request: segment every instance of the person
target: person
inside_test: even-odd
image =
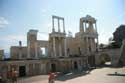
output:
[[[49,76],[49,83],[54,83],[55,79],[55,73],[50,73]]]
[[[17,81],[17,72],[13,67],[12,69],[9,73],[10,75],[9,76],[12,82],[12,83],[16,83]]]

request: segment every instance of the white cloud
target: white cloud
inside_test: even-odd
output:
[[[46,9],[42,9],[42,13],[46,13],[47,10]]]
[[[15,34],[11,35],[2,35],[4,36],[0,35],[0,47],[6,51],[7,52],[9,52],[10,48],[10,46],[18,46],[19,45],[18,41],[22,41],[22,45],[25,46],[26,46],[26,42],[27,44],[26,40],[26,36],[18,34]]]
[[[0,39],[2,41],[17,41],[26,39],[25,36],[21,35],[13,34],[15,35],[9,35],[1,36]]]
[[[0,28],[4,28],[5,27],[9,24],[8,19],[7,21],[4,17],[0,17]]]

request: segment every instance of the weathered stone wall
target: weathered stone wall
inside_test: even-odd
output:
[[[76,42],[77,40],[75,38],[69,37],[70,38],[66,38],[66,42],[68,54],[71,55],[78,55]]]
[[[23,47],[15,46],[11,46],[10,51],[11,60],[12,59],[26,59],[27,57],[27,47]]]
[[[125,38],[122,43],[121,49],[120,53],[121,51],[120,55],[121,54],[119,61],[119,64],[124,65],[125,65]]]
[[[12,59],[26,59],[27,57],[27,47],[23,47],[15,46],[11,46],[10,51],[11,60]]]
[[[0,49],[0,60],[3,60],[4,54],[4,50]]]
[[[113,66],[117,66],[119,60],[120,54],[120,49],[103,49],[101,50],[97,53],[95,57],[96,57],[96,65],[102,64],[101,63],[101,56],[106,55],[108,55],[110,58],[112,67]]]
[[[0,64],[0,71],[3,75],[4,73],[6,77],[8,71],[10,71],[13,67],[16,71],[17,70],[19,76],[20,76],[21,70],[20,68],[23,66],[24,68],[24,72],[21,73],[25,73],[26,76],[30,76],[43,74],[47,74],[48,72],[47,67],[47,63],[48,61],[34,60],[23,60],[19,61],[1,61]]]

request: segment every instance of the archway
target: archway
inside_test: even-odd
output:
[[[100,64],[103,65],[111,65],[111,58],[107,53],[103,53],[102,55],[101,53],[99,60],[100,58]]]

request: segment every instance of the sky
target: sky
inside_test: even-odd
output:
[[[19,45],[18,42],[19,41],[21,40],[24,46],[26,46],[27,39],[27,32],[31,29],[35,29],[39,30],[38,35],[38,40],[47,40],[48,38],[48,33],[50,33],[52,28],[52,15],[56,15],[59,16],[64,17],[65,21],[65,26],[67,34],[69,30],[73,34],[74,34],[79,31],[79,20],[81,17],[85,17],[86,15],[90,15],[95,18],[97,19],[97,27],[99,35],[99,43],[102,43],[107,44],[110,37],[112,37],[112,33],[116,30],[116,28],[122,24],[125,24],[125,0],[0,0],[0,48],[4,49],[6,51],[4,52],[9,52],[10,48],[10,46],[15,46]]]

